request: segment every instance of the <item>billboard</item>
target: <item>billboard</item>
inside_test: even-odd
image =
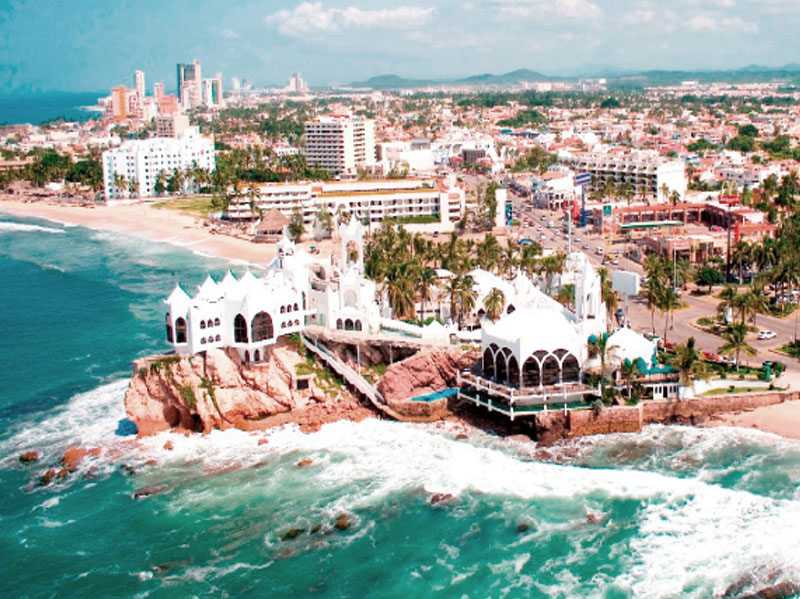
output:
[[[638,295],[640,288],[640,276],[635,273],[621,270],[617,270],[612,272],[612,286],[613,290],[621,294],[631,296]]]

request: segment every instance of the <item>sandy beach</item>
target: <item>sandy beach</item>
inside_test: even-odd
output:
[[[212,233],[202,220],[171,209],[160,209],[145,203],[109,205],[100,204],[88,206],[50,201],[25,201],[0,195],[0,213],[5,212],[16,216],[41,218],[60,223],[78,225],[99,230],[110,231],[153,241],[169,243],[199,253],[230,260],[238,260],[264,266],[275,257],[275,243],[260,244],[226,235]],[[325,242],[306,241],[300,245],[317,245],[324,256],[335,249],[333,243],[329,240]]]
[[[726,414],[715,417],[705,425],[710,427],[721,426],[731,426],[755,429],[789,438],[800,440],[800,400],[796,400],[743,412]]]

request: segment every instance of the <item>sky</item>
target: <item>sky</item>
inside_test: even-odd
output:
[[[175,63],[201,59],[204,77],[222,72],[226,88],[234,75],[257,86],[284,85],[291,73],[298,70],[311,86],[357,81],[385,73],[412,78],[451,78],[528,68],[550,75],[580,75],[606,70],[689,69],[738,68],[753,64],[777,66],[800,61],[800,45],[792,32],[800,28],[800,0],[447,0],[440,2],[405,0],[234,1],[228,0],[0,0],[0,91],[102,91],[120,83],[133,86],[133,70],[144,70],[149,91],[155,81],[164,80],[168,91],[175,88]]]

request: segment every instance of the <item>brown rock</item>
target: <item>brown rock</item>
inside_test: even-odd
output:
[[[38,461],[41,455],[36,451],[31,450],[23,453],[19,456],[19,461],[23,463],[30,463]]]
[[[301,460],[300,460],[297,465],[299,467],[306,467],[310,466],[313,462],[314,461],[310,458],[305,458]]]
[[[455,386],[457,372],[470,367],[479,359],[479,353],[475,350],[465,352],[459,348],[440,348],[420,352],[406,359],[390,365],[378,385],[378,389],[389,402],[405,400],[439,391]]]
[[[260,440],[259,438],[257,445],[259,446],[264,445],[269,443],[269,440],[266,438],[261,438]]]
[[[291,528],[284,533],[281,538],[284,541],[290,540],[295,538],[304,532],[305,532],[305,529],[296,527]]]
[[[174,445],[172,441],[171,440],[167,440],[163,447],[163,448],[170,451],[174,450]]]
[[[77,467],[89,453],[87,448],[69,447],[64,454],[61,461],[62,465],[70,472],[74,472]]]
[[[450,504],[456,501],[456,497],[449,493],[434,493],[431,497],[430,501],[431,505]]]
[[[460,433],[456,435],[455,439],[458,440],[465,440],[469,439],[469,436],[467,434],[463,433]]]
[[[70,471],[66,468],[62,468],[58,471],[57,476],[59,479],[63,479],[67,477]]]
[[[335,521],[334,526],[337,530],[343,531],[349,529],[351,525],[349,518],[346,514],[340,514]]]
[[[41,477],[39,482],[41,486],[47,486],[53,481],[56,476],[56,471],[53,469],[49,469]]]

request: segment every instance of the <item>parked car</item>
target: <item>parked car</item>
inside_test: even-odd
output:
[[[762,330],[758,335],[758,340],[767,340],[772,339],[776,337],[776,333],[774,331],[768,330]]]
[[[619,260],[618,258],[614,258],[611,260],[611,264],[614,265],[619,265]]]
[[[603,255],[604,254],[604,250],[602,247],[598,247],[595,249],[595,253],[599,255]]]
[[[584,243],[582,246],[582,249],[587,250],[591,247],[589,245],[588,243]]]

